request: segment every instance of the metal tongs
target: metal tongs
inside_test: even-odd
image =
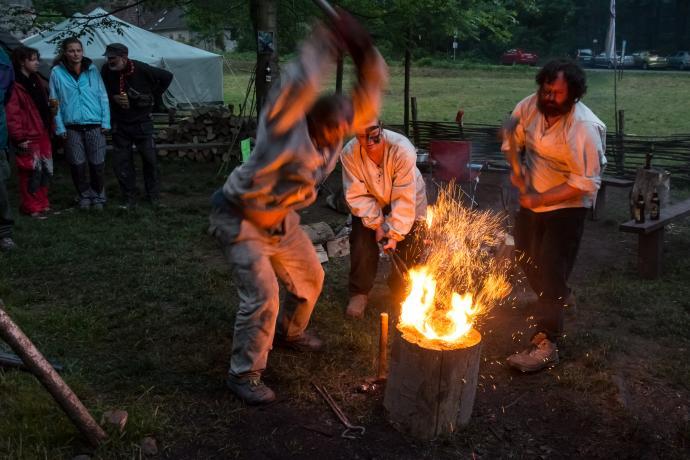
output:
[[[392,265],[397,272],[401,279],[404,279],[408,270],[408,268],[406,264],[400,256],[395,249],[391,250],[386,250],[385,252],[391,259]],[[381,241],[383,241],[383,245],[385,245],[385,239]]]
[[[351,424],[349,420],[324,387],[312,382],[313,385],[340,421],[346,428],[341,435],[342,438],[351,439],[357,439],[365,434],[366,430],[364,426],[359,426]]]

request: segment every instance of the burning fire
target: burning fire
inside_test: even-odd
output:
[[[427,242],[425,264],[409,271],[409,292],[402,304],[399,326],[404,331],[413,331],[428,340],[450,344],[458,344],[470,333],[478,317],[485,314],[503,298],[509,294],[511,288],[507,276],[507,264],[496,261],[491,252],[501,242],[502,234],[501,218],[494,213],[471,210],[463,206],[452,183],[440,193],[436,205],[427,212],[427,228],[424,238]]]

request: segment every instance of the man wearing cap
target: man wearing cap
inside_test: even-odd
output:
[[[136,60],[128,59],[128,48],[119,42],[107,45],[104,55],[108,59],[100,71],[110,100],[113,144],[113,161],[114,171],[119,183],[125,205],[130,209],[136,206],[137,199],[136,174],[134,166],[132,145],[135,145],[142,158],[145,189],[148,201],[155,206],[159,204],[160,179],[153,136],[153,122],[151,116],[152,110],[173,79],[172,73]]]
[[[345,199],[352,213],[352,230],[350,236],[350,266],[349,285],[350,298],[346,311],[347,315],[354,318],[362,318],[376,276],[379,254],[378,242],[384,242],[383,251],[396,251],[408,266],[415,263],[420,251],[414,234],[425,224],[427,200],[424,181],[416,165],[416,150],[410,141],[403,135],[382,128],[380,122],[374,122],[359,132],[344,148],[341,156]],[[395,295],[401,294],[402,280],[394,269],[388,282]]]

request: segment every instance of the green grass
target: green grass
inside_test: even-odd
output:
[[[140,458],[139,440],[153,435],[166,452],[185,452],[184,447],[212,446],[217,456],[247,455],[247,440],[234,434],[253,413],[228,394],[223,385],[230,349],[237,298],[228,269],[214,241],[206,234],[209,194],[224,181],[215,175],[217,165],[168,160],[163,162],[163,202],[168,206],[157,211],[142,205],[134,214],[116,209],[118,190],[110,175],[107,191],[112,201],[103,214],[83,213],[71,209],[73,193],[65,165],[58,161],[56,181],[50,194],[54,207],[63,211],[42,222],[18,215],[15,236],[20,249],[13,254],[0,254],[0,294],[10,315],[46,356],[64,365],[63,377],[99,421],[103,411],[119,408],[129,411],[129,422],[124,433],[112,433],[109,441],[93,453],[97,459]],[[634,272],[634,238],[619,252],[620,262],[613,268],[587,265],[587,276],[578,284],[579,324],[567,339],[563,365],[552,371],[557,380],[538,380],[549,397],[560,401],[561,389],[574,401],[570,407],[586,412],[596,426],[600,418],[618,416],[620,409],[609,405],[617,391],[613,380],[621,360],[638,368],[628,378],[683,395],[690,393],[690,367],[686,361],[690,340],[690,289],[687,284],[690,262],[684,255],[690,251],[690,221],[675,223],[667,232],[667,268],[662,280],[641,283]],[[351,396],[351,390],[363,377],[375,373],[378,317],[371,314],[359,322],[343,321],[342,310],[347,294],[347,261],[335,259],[327,265],[326,284],[311,323],[328,342],[328,352],[305,357],[279,350],[272,351],[266,377],[285,399],[278,407],[295,416],[326,415],[324,404],[309,386],[312,380],[327,383],[352,419],[385,433],[392,431],[382,420],[379,400]],[[39,384],[28,373],[0,370],[0,459],[69,458],[85,450],[81,436]],[[477,414],[468,430],[442,440],[440,444],[419,444],[411,454],[423,459],[436,449],[463,457],[478,444],[491,453],[503,452],[500,444],[493,450],[486,416],[495,402],[481,393],[475,409]],[[314,433],[288,440],[267,430],[263,444],[296,457],[307,456]],[[605,245],[619,245],[623,238],[615,224],[626,216],[624,206],[617,210],[612,199],[598,236]],[[630,416],[631,421],[598,426],[613,437],[625,435],[639,441],[652,425]],[[532,384],[502,371],[496,372],[499,391],[529,392]],[[678,440],[665,439],[663,454],[688,443],[688,424],[678,423]],[[519,423],[533,416],[529,413],[500,418],[499,423]],[[515,437],[544,438],[530,430],[513,432]],[[497,361],[508,353],[507,347],[494,345]],[[500,396],[511,402],[518,394]],[[271,418],[271,408],[259,417]],[[499,340],[497,331],[486,341]],[[499,309],[496,318],[507,313]]]
[[[510,67],[479,65],[460,65],[449,68],[413,66],[411,80],[411,96],[417,97],[419,119],[433,121],[453,121],[458,110],[464,110],[466,123],[499,124],[507,112],[511,111],[516,103],[535,90],[534,77],[538,69],[529,67]],[[645,72],[626,72],[618,84],[618,109],[624,109],[626,133],[641,135],[665,135],[683,133],[690,133],[690,119],[682,114],[687,113],[687,102],[690,98],[690,73],[649,71]],[[588,73],[588,92],[583,100],[606,124],[610,131],[614,130],[614,109],[613,76],[611,71],[590,71]],[[385,96],[382,118],[390,123],[401,123],[403,118],[403,69],[399,63],[389,63],[391,71],[391,82]],[[238,105],[243,102],[250,75],[241,69],[251,69],[251,64],[243,62],[235,64],[233,73],[225,75],[224,93],[226,102]],[[349,69],[346,65],[346,87],[350,86]],[[334,87],[334,79],[330,79],[330,87]]]

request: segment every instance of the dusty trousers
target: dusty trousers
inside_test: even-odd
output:
[[[229,373],[236,376],[259,374],[266,368],[268,353],[272,347],[275,333],[287,339],[298,336],[306,329],[323,285],[324,273],[311,242],[299,225],[299,216],[293,211],[286,217],[280,230],[271,232],[259,228],[230,209],[215,208],[210,217],[210,233],[216,237],[221,244],[224,255],[230,266],[232,277],[237,289],[239,304],[235,322]],[[286,290],[283,304],[279,305],[279,279]]]

